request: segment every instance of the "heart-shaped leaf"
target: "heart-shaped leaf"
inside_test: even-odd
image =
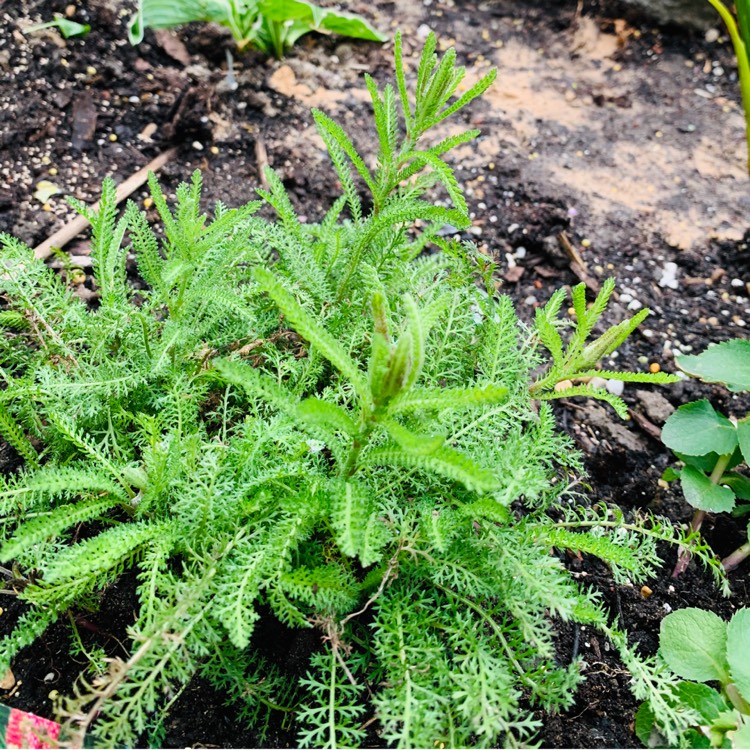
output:
[[[750,700],[750,609],[744,608],[736,612],[727,627],[727,657],[730,669],[731,678],[745,700]]]
[[[712,612],[695,608],[687,608],[669,614],[662,620],[660,628],[660,653],[672,671],[683,678],[702,682],[715,680],[726,682],[729,676],[729,667],[726,657],[727,635],[727,624],[718,616]]]
[[[667,420],[662,431],[662,440],[665,445],[674,451],[693,456],[701,456],[711,452],[723,455],[732,453],[738,444],[737,429],[731,421],[721,414],[717,413],[707,400],[699,400],[679,407]]]
[[[717,382],[726,384],[731,391],[750,391],[750,341],[738,339],[729,341],[711,346],[699,355],[680,356],[676,359],[678,367],[685,372],[706,382]]]
[[[700,510],[717,513],[731,511],[734,507],[736,498],[734,493],[731,489],[715,484],[702,472],[691,466],[686,466],[681,473],[680,478],[681,486],[686,500],[693,507]]]

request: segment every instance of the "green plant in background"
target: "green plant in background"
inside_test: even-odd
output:
[[[661,622],[659,657],[673,673],[685,680],[678,683],[676,695],[685,709],[694,712],[694,721],[681,732],[678,743],[671,742],[660,734],[653,710],[648,704],[643,704],[637,713],[635,722],[636,732],[646,747],[739,748],[750,748],[750,620],[750,609],[739,609],[728,623],[712,612],[694,608],[686,608],[667,615]],[[719,691],[704,683],[718,683]]]
[[[51,21],[33,25],[25,28],[21,31],[25,34],[35,33],[50,28],[56,28],[65,39],[78,36],[84,36],[90,32],[91,28],[89,24],[81,24],[66,18],[59,14],[55,14],[55,18]]]
[[[731,420],[715,410],[706,399],[681,405],[667,420],[662,431],[662,440],[685,465],[680,469],[668,469],[663,478],[669,481],[679,478],[685,499],[696,509],[690,525],[697,533],[708,513],[730,512],[737,516],[747,515],[750,511],[750,478],[737,471],[738,467],[750,465],[750,415],[738,420]],[[750,391],[750,342],[737,339],[712,346],[699,355],[677,357],[677,363],[681,370],[706,382],[724,384],[733,392]],[[750,555],[750,543],[746,542],[722,561],[724,568],[730,571]],[[686,549],[680,555],[673,575],[677,578],[684,570],[690,561],[690,552]]]
[[[312,31],[337,34],[360,39],[382,42],[388,39],[359,16],[317,6],[304,0],[139,0],[137,11],[129,23],[129,37],[132,44],[140,43],[147,28],[169,28],[190,22],[213,22],[229,28],[240,50],[251,47],[280,58],[302,36]]]
[[[689,546],[725,586],[720,568],[700,540],[663,520],[578,504],[572,489],[582,468],[570,441],[556,430],[547,397],[562,376],[587,375],[635,325],[626,321],[586,345],[611,291],[611,282],[586,312],[581,287],[574,289],[575,327],[557,318],[563,295],[557,293],[531,329],[520,324],[508,297],[494,295],[492,263],[467,243],[443,237],[445,225],[468,227],[466,202],[444,154],[477,134],[472,130],[427,146],[422,140],[430,127],[467,104],[491,84],[494,72],[453,100],[463,73],[451,49],[439,60],[430,35],[419,61],[415,94],[410,94],[396,36],[396,88],[369,82],[380,154],[372,171],[343,129],[318,112],[315,117],[344,193],[317,225],[300,222],[279,177],[269,169],[263,199],[277,214],[272,221],[254,215],[257,203],[232,211],[218,204],[211,222],[200,210],[200,176],[179,188],[173,213],[155,179],[149,185],[165,231],[162,243],[133,203],[117,221],[112,183],[107,181],[98,214],[78,205],[93,225],[93,262],[100,304],[89,309],[26,246],[2,236],[0,335],[0,432],[26,461],[20,472],[0,479],[0,560],[13,563],[24,585],[8,582],[30,608],[0,645],[0,670],[67,612],[91,608],[126,569],[137,574],[138,610],[130,627],[131,654],[111,662],[107,674],[83,678],[60,710],[76,744],[93,721],[101,742],[133,744],[144,732],[158,736],[165,712],[198,670],[238,702],[238,714],[263,732],[272,711],[294,715],[300,744],[316,748],[363,744],[371,716],[383,741],[401,747],[489,747],[530,742],[541,724],[538,712],[567,708],[582,677],[579,661],[558,663],[555,622],[567,620],[596,627],[614,642],[632,676],[634,694],[652,706],[663,734],[673,741],[695,714],[675,702],[676,679],[664,666],[638,656],[594,592],[578,585],[554,550],[578,550],[609,563],[616,582],[649,577],[660,563],[657,545]],[[260,656],[255,627],[261,618],[296,628],[316,628],[324,639],[298,683]],[[146,290],[127,283],[125,261],[132,251]],[[446,209],[429,196],[442,185],[454,205]],[[366,211],[355,180],[370,188]],[[429,242],[442,252],[422,253]]]
[[[727,28],[737,57],[739,79],[747,130],[748,158],[748,170],[750,173],[750,0],[735,0],[734,5],[737,16],[736,20],[729,7],[721,0],[707,0],[719,13]]]

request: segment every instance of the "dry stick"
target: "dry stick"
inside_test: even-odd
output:
[[[255,142],[255,153],[257,166],[262,186],[266,191],[270,188],[265,174],[265,170],[269,165],[269,163],[264,141],[262,136],[258,135]]]
[[[600,283],[589,275],[588,268],[585,262],[578,251],[573,245],[569,239],[566,232],[562,231],[558,236],[559,243],[570,261],[570,267],[574,274],[592,290],[597,294],[600,290]]]
[[[34,256],[39,259],[45,259],[51,255],[54,248],[62,248],[90,224],[84,216],[77,216],[34,249]],[[116,189],[116,203],[119,203],[133,193],[147,181],[149,172],[156,172],[176,155],[178,149],[174,147],[162,153],[135,173]],[[99,206],[98,202],[91,208],[98,211]]]

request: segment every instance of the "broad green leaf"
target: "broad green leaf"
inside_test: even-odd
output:
[[[658,742],[658,732],[655,731],[655,715],[648,702],[643,702],[639,707],[635,715],[634,728],[637,737],[646,748],[656,747]]]
[[[750,466],[750,421],[746,420],[742,421],[739,421],[737,425],[737,434],[740,450],[746,463]]]
[[[676,361],[679,368],[689,375],[699,378],[705,382],[713,382],[724,383],[731,391],[750,391],[750,340],[735,339],[711,346],[700,354],[677,357]]]
[[[702,472],[691,466],[686,466],[682,471],[680,477],[681,486],[686,500],[693,508],[715,513],[732,511],[735,504],[735,494],[731,489],[715,484]]]
[[[729,667],[726,659],[727,629],[726,623],[714,613],[696,608],[686,608],[669,614],[662,620],[660,628],[660,653],[671,670],[682,678],[704,682],[715,680],[726,682],[728,678]]]
[[[740,722],[737,726],[737,729],[727,732],[727,736],[730,740],[732,744],[732,748],[750,748],[750,717],[743,716]]]
[[[714,689],[705,684],[693,682],[682,682],[678,684],[677,690],[680,700],[684,703],[697,711],[705,721],[709,723],[723,711],[729,710],[729,706],[723,696]]]
[[[272,21],[285,24],[291,21],[295,21],[307,25],[308,32],[313,30],[338,34],[349,37],[382,42],[386,41],[388,37],[370,26],[363,18],[339,11],[326,9],[301,0],[259,0],[258,9],[265,18]]]
[[[736,497],[745,500],[750,501],[750,479],[738,473],[733,472],[731,473],[725,473],[722,477],[722,483],[729,487],[734,493]]]
[[[744,699],[750,702],[750,608],[743,608],[735,613],[727,627],[727,659],[729,664],[731,677]]]
[[[713,452],[723,455],[732,453],[738,444],[737,431],[733,423],[723,415],[716,412],[709,402],[705,399],[680,406],[667,420],[662,431],[662,440],[665,445],[674,451],[693,456],[700,456]]]
[[[232,16],[231,0],[140,0],[136,12],[128,24],[128,33],[131,44],[137,44],[142,41],[144,33],[147,28],[160,29],[198,21],[214,22],[231,27],[230,20]]]

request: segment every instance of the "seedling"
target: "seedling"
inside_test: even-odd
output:
[[[730,512],[740,517],[750,512],[750,479],[736,469],[750,464],[750,415],[738,420],[732,420],[717,412],[706,399],[680,406],[667,420],[662,431],[662,440],[685,465],[680,469],[669,468],[663,478],[670,481],[678,478],[685,498],[695,511],[691,524],[693,531],[698,532],[707,513]],[[677,357],[677,365],[686,373],[707,382],[724,384],[732,391],[750,391],[750,342],[738,339],[712,346],[699,355]],[[722,561],[724,568],[730,571],[750,555],[750,543],[745,543]],[[683,572],[690,560],[690,550],[682,550],[673,574],[676,578]]]
[[[729,7],[720,0],[708,0],[714,8],[718,11],[727,27],[737,58],[739,79],[746,124],[746,138],[748,146],[748,170],[750,173],[750,62],[749,58],[750,46],[750,0],[735,0],[734,4],[737,14],[736,20]]]
[[[251,47],[279,58],[302,36],[312,31],[337,34],[360,39],[382,42],[388,39],[359,16],[317,6],[304,0],[212,0],[208,2],[193,0],[139,0],[137,11],[129,23],[128,31],[131,44],[139,44],[146,28],[169,28],[190,22],[215,22],[230,29],[239,49]]]
[[[35,33],[48,28],[56,28],[64,38],[80,36],[84,36],[90,31],[91,27],[87,24],[83,24],[67,19],[61,15],[55,14],[55,18],[51,21],[31,26],[23,29],[23,34],[28,34]]]
[[[718,748],[750,748],[750,609],[739,609],[728,623],[712,612],[694,608],[686,608],[667,615],[661,622],[659,656],[673,673],[684,680],[674,684],[674,703],[682,708],[684,721],[679,743],[666,743],[669,747]],[[655,714],[646,703],[637,712],[635,726],[637,735],[647,747],[665,747],[665,738],[659,732]],[[718,690],[704,683],[718,683]]]
[[[651,383],[674,383],[678,378],[672,374],[627,372],[597,369],[599,361],[614,352],[650,313],[648,309],[641,310],[633,318],[625,320],[611,327],[590,343],[589,337],[606,309],[608,302],[615,287],[614,279],[610,278],[605,281],[600,292],[589,307],[586,302],[586,286],[582,283],[572,288],[572,297],[575,320],[571,323],[561,323],[557,317],[566,298],[565,290],[557,290],[546,305],[536,311],[535,327],[541,343],[551,354],[552,362],[544,374],[537,379],[530,389],[532,395],[543,400],[575,396],[590,397],[606,401],[611,404],[621,418],[628,419],[627,407],[623,400],[605,389],[591,386],[588,382],[595,377],[605,380],[615,379],[628,382]],[[558,329],[566,325],[572,325],[573,329],[569,342],[565,345]]]

